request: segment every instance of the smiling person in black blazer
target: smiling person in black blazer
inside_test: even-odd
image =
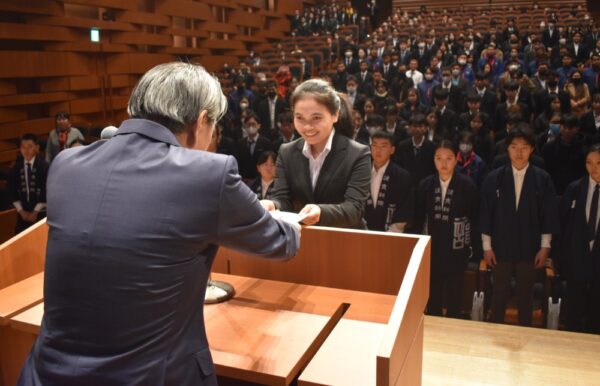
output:
[[[277,209],[302,213],[307,215],[303,222],[307,225],[315,225],[352,228],[365,228],[363,217],[370,187],[371,161],[369,148],[350,139],[352,131],[352,122],[347,101],[326,82],[320,79],[311,79],[298,86],[290,98],[294,116],[294,125],[302,137],[292,142],[282,145],[279,151],[272,200],[260,201],[267,210]]]

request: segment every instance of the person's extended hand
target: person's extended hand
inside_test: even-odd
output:
[[[274,204],[273,201],[269,200],[260,200],[260,203],[266,211],[272,211],[276,209]]]
[[[548,248],[544,248],[542,247],[537,253],[535,257],[535,262],[534,264],[535,268],[541,268],[545,267],[546,262],[549,255],[550,249]]]
[[[489,267],[495,267],[497,263],[495,254],[493,250],[486,250],[488,251],[484,251],[484,259],[486,263]]]
[[[38,217],[38,213],[35,211],[31,211],[33,212],[28,212],[28,215],[26,221],[28,221],[34,223],[36,222]]]
[[[320,218],[321,210],[319,206],[314,204],[308,204],[298,213],[301,214],[306,214],[306,216],[302,221],[303,224],[308,225],[313,225],[319,222]]]

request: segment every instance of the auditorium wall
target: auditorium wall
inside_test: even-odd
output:
[[[12,161],[16,158],[18,137],[24,133],[30,132],[44,136],[54,127],[54,114],[60,111],[70,111],[72,124],[93,134],[93,129],[119,123],[126,118],[125,108],[131,89],[142,74],[156,64],[175,60],[199,62],[211,71],[216,71],[225,62],[235,64],[249,52],[283,38],[289,27],[288,16],[297,8],[315,3],[316,0],[32,0],[22,1],[0,0],[0,164]],[[100,42],[91,42],[91,28],[99,29]]]

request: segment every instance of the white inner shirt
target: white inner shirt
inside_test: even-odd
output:
[[[376,208],[380,189],[383,177],[387,168],[389,164],[389,159],[384,165],[377,170],[374,164],[371,171],[371,195],[373,202],[373,208]]]
[[[529,164],[528,164],[523,168],[524,169],[518,170],[513,166],[512,168],[514,181],[515,191],[515,208],[518,210],[520,198],[521,193],[526,172],[529,166]]]
[[[449,185],[452,179],[452,177],[447,180],[448,181],[444,181],[440,178],[439,180],[441,189],[441,197],[442,205],[443,205],[447,191]]]
[[[311,146],[305,141],[303,147],[302,152],[305,157],[309,160],[309,169],[313,191],[315,187],[320,173],[320,171],[327,156],[331,150],[333,137],[335,133],[335,130],[332,130],[325,147],[321,153],[317,157],[313,157],[311,150]]]

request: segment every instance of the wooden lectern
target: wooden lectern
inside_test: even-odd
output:
[[[287,262],[274,262],[253,257],[228,249],[220,249],[213,267],[213,278],[229,282],[236,287],[236,297],[227,303],[205,306],[205,318],[210,345],[217,372],[223,382],[254,384],[287,385],[297,379],[299,385],[349,384],[372,385],[421,384],[423,349],[423,312],[428,298],[429,278],[429,237],[413,236],[307,226],[302,233],[302,245],[297,257]],[[45,221],[41,222],[0,246],[0,365],[3,386],[13,385],[38,331],[43,315],[43,266],[47,233]]]

